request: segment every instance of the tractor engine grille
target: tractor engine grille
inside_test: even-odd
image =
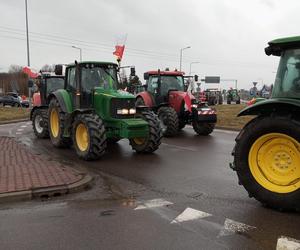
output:
[[[135,107],[135,100],[134,98],[122,99],[116,98],[112,98],[111,101],[111,116],[112,118],[121,119],[133,118],[136,116],[133,114],[129,114],[125,115],[117,114],[117,110],[124,109],[134,109]]]

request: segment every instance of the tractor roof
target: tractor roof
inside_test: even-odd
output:
[[[109,62],[93,61],[81,61],[83,62],[78,62],[79,65],[91,64],[102,65],[108,65],[119,66],[115,63]],[[66,65],[69,67],[75,66],[75,63],[71,63],[71,64]]]
[[[149,71],[145,73],[148,73],[150,75],[159,75],[157,74],[164,75],[179,76],[183,76],[185,73],[181,71],[159,71],[161,72],[157,71]]]
[[[268,43],[269,45],[266,49],[265,47],[265,52],[267,55],[271,55],[280,56],[283,50],[294,49],[300,48],[300,36],[295,36],[293,37],[289,37],[276,39],[271,41]]]

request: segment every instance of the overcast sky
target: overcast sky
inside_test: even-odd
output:
[[[273,83],[278,61],[277,57],[267,57],[264,53],[264,48],[270,40],[281,37],[299,35],[300,11],[300,0],[253,0],[249,1],[239,0],[153,0],[149,1],[133,0],[28,0],[29,25],[30,37],[30,58],[32,67],[38,69],[45,64],[69,63],[79,59],[79,51],[71,47],[73,45],[81,47],[83,52],[83,60],[115,61],[113,54],[116,37],[121,34],[128,34],[122,65],[135,65],[137,73],[142,79],[143,72],[153,69],[179,68],[180,49],[190,45],[191,48],[183,51],[183,69],[188,75],[191,62],[200,62],[192,65],[192,74],[197,74],[201,77],[212,75],[219,75],[223,79],[237,79],[240,87],[251,88],[253,80],[267,84]],[[10,64],[27,65],[25,26],[25,0],[0,0],[0,71],[6,71]],[[221,87],[226,88],[233,86],[233,82],[223,82]]]

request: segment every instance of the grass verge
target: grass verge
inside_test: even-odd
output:
[[[0,124],[3,122],[5,122],[13,120],[25,119],[28,118],[29,120],[30,111],[28,108],[24,108],[8,107],[0,107]]]
[[[233,104],[229,105],[218,105],[213,107],[217,110],[217,116],[218,120],[217,122],[217,126],[220,127],[236,130],[238,130],[242,129],[247,122],[254,118],[254,116],[247,116],[237,117],[237,115],[242,109],[246,107],[246,105],[242,104]]]

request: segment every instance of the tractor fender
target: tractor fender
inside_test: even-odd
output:
[[[72,102],[72,101],[69,94],[66,90],[62,89],[60,89],[51,93],[48,97],[48,103],[50,103],[50,101],[52,98],[56,98],[58,101],[63,112],[67,113],[71,113],[73,111]]]
[[[32,122],[32,116],[35,110],[40,109],[46,109],[49,107],[45,105],[41,105],[39,106],[35,106],[31,109],[30,114],[30,119]]]
[[[238,116],[253,115],[264,115],[269,114],[275,112],[292,114],[293,113],[299,113],[300,111],[300,100],[296,99],[280,98],[273,98],[271,99],[267,99],[256,103],[252,105],[245,108],[239,112]]]
[[[147,106],[151,108],[151,107],[155,106],[155,103],[151,94],[145,91],[144,92],[140,92],[136,97],[136,99],[138,98],[142,98],[146,106]]]

